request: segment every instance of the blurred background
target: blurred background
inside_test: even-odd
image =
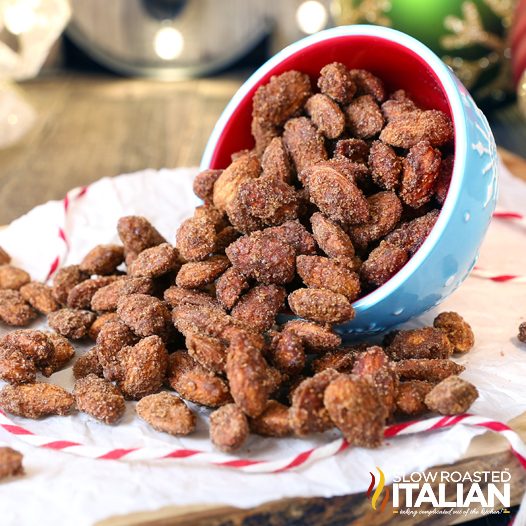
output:
[[[456,72],[488,115],[499,145],[520,156],[526,154],[526,0],[86,0],[0,0],[0,224],[5,224],[38,203],[62,197],[68,189],[105,177],[142,169],[197,165],[209,134],[226,103],[250,73],[283,47],[305,36],[332,26],[360,23],[379,24],[405,31],[426,43]]]

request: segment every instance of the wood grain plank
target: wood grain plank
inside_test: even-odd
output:
[[[394,514],[390,503],[383,512],[373,510],[368,500],[363,493],[329,498],[300,498],[284,499],[268,503],[249,510],[242,510],[222,507],[187,510],[181,515],[177,508],[166,508],[150,514],[139,514],[116,517],[98,522],[96,526],[239,526],[243,525],[258,526],[286,526],[299,523],[303,526],[340,526],[350,524],[357,526],[385,526],[393,524],[400,526],[444,526],[473,520],[477,516],[457,517],[446,515],[418,515],[414,516]],[[511,497],[512,505],[519,504],[526,489],[526,472],[512,454],[507,451],[493,455],[486,455],[463,460],[452,466],[437,466],[424,472],[429,473],[458,471],[462,473],[480,471],[502,470],[505,465],[512,474]],[[456,488],[451,485],[446,494],[450,500],[455,494]],[[430,512],[434,508],[429,504],[423,504],[420,510]],[[480,507],[473,506],[470,509],[482,511]],[[484,492],[486,485],[480,485]],[[466,485],[465,494],[470,489]]]

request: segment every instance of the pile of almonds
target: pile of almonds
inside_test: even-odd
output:
[[[14,325],[26,325],[27,319],[18,312],[48,313],[48,323],[55,332],[20,328],[0,338],[0,378],[10,383],[0,391],[0,405],[5,411],[28,418],[68,414],[76,408],[107,424],[116,424],[125,411],[125,399],[138,400],[136,414],[158,430],[177,435],[193,432],[196,416],[183,400],[215,409],[210,418],[210,435],[216,447],[229,452],[243,445],[250,432],[267,436],[301,436],[338,426],[351,443],[372,448],[381,444],[385,423],[397,416],[420,415],[428,411],[450,414],[464,412],[478,395],[475,388],[457,376],[464,368],[449,359],[453,353],[467,353],[474,345],[473,331],[457,313],[441,313],[432,327],[388,333],[381,346],[364,344],[343,347],[340,336],[327,325],[297,318],[278,327],[274,318],[285,297],[276,285],[243,286],[244,293],[228,314],[218,297],[227,298],[234,287],[216,287],[215,297],[207,287],[198,290],[171,284],[189,263],[181,263],[177,250],[169,245],[143,217],[123,217],[119,222],[119,232],[125,246],[97,246],[77,265],[59,270],[52,286],[19,280],[19,289],[2,289],[18,298],[17,304],[2,303]],[[38,381],[37,375],[51,376],[69,363],[75,352],[70,340],[93,339],[97,345],[74,361],[73,372],[77,380],[73,395],[58,386]],[[20,270],[5,264],[1,269],[5,275],[22,275]],[[220,279],[231,283],[234,266],[224,270]],[[119,273],[118,268],[127,258],[128,274]],[[179,396],[171,395],[162,388],[172,388]],[[139,246],[136,256],[129,248]],[[250,312],[246,318],[236,313]]]
[[[0,392],[0,407],[13,414],[33,418],[82,411],[106,424],[117,424],[125,411],[125,400],[137,400],[136,414],[157,430],[174,435],[193,433],[197,417],[188,402],[213,409],[210,415],[210,438],[217,448],[230,452],[242,446],[250,433],[274,437],[303,436],[337,427],[353,446],[379,447],[387,421],[431,411],[449,415],[464,412],[478,395],[475,387],[458,377],[464,368],[450,359],[453,353],[469,352],[475,341],[470,326],[456,313],[441,313],[430,327],[387,334],[381,344],[344,345],[334,326],[354,318],[353,301],[389,280],[419,248],[433,226],[446,195],[452,168],[453,129],[449,118],[440,111],[419,109],[406,93],[397,90],[388,98],[382,81],[366,70],[350,70],[335,62],[322,68],[316,94],[307,76],[294,70],[273,78],[255,93],[252,129],[256,145],[254,150],[237,152],[226,170],[207,170],[196,177],[193,190],[205,202],[178,229],[174,247],[143,216],[122,217],[116,226],[122,245],[100,245],[90,250],[79,264],[59,269],[51,286],[31,281],[29,274],[11,265],[9,256],[0,248],[0,321],[22,328],[44,313],[51,331],[19,328],[0,339],[0,379],[9,383]],[[74,393],[40,379],[66,367],[75,354],[71,340],[94,340],[93,348],[76,359],[72,368],[76,381]],[[300,318],[279,324],[277,315],[288,308]]]

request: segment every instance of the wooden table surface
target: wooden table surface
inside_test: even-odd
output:
[[[64,75],[60,77],[42,78],[22,84],[22,90],[37,112],[37,123],[21,142],[11,148],[0,150],[0,224],[6,224],[36,205],[51,199],[61,199],[70,188],[90,183],[104,176],[112,176],[148,168],[155,168],[198,165],[207,139],[217,119],[228,101],[241,83],[241,77],[173,83],[99,76]]]
[[[143,169],[197,165],[207,139],[220,113],[241,82],[241,77],[226,77],[176,83],[162,83],[144,80],[72,75],[43,78],[24,83],[22,87],[29,101],[37,111],[37,123],[27,136],[15,146],[0,151],[0,225],[7,223],[36,205],[51,199],[61,199],[70,188],[90,183],[104,176],[111,176]],[[407,518],[374,512],[363,494],[329,499],[290,499],[267,504],[253,510],[239,510],[227,507],[167,508],[155,512],[108,518],[99,526],[168,526],[266,525],[272,515],[272,525],[286,525],[300,517],[303,525],[317,525],[366,524],[370,526],[388,524],[411,525],[416,524],[437,525],[452,524],[451,517],[437,515],[432,518]],[[517,504],[526,490],[526,472],[510,452],[504,440],[491,434],[486,434],[475,439],[465,457],[453,466],[432,469],[466,471],[508,468],[513,473],[512,502]],[[526,163],[519,157],[501,150],[506,162],[515,174],[526,179]],[[526,414],[513,421],[513,426],[526,440]],[[507,108],[504,119],[516,118]]]

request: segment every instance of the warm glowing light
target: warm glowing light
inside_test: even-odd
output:
[[[154,38],[154,50],[159,57],[164,60],[172,60],[180,56],[184,47],[184,38],[180,31],[172,27],[164,27],[158,30]]]
[[[32,29],[36,22],[36,15],[34,10],[37,6],[38,2],[30,1],[25,0],[25,1],[10,2],[5,6],[3,15],[4,17],[4,23],[9,32],[15,35],[20,35]]]
[[[321,2],[313,0],[309,0],[300,4],[296,13],[296,20],[301,30],[307,34],[313,34],[325,28],[328,20],[328,15],[326,7]]]

